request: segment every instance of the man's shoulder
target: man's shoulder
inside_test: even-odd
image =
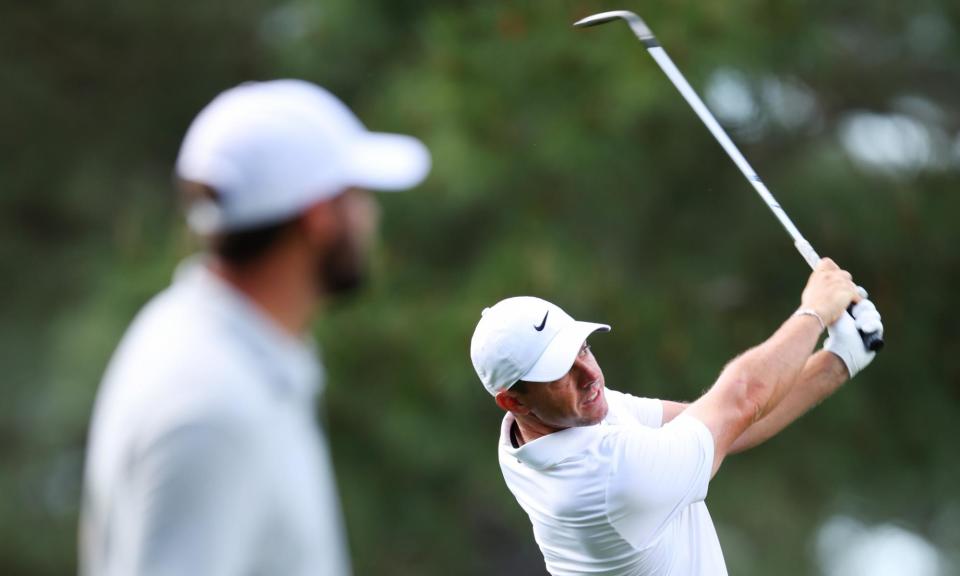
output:
[[[605,393],[608,403],[612,407],[620,407],[632,397],[629,394],[609,388],[605,388]]]
[[[168,289],[154,297],[140,312],[129,327],[110,362],[102,382],[98,403],[107,414],[124,414],[127,419],[140,414],[144,421],[165,422],[164,427],[177,426],[176,422],[235,422],[256,418],[265,388],[259,381],[261,377],[255,363],[211,317]]]
[[[250,374],[244,367],[249,361],[249,356],[239,349],[237,334],[231,332],[228,325],[209,308],[205,307],[188,293],[174,285],[153,297],[138,313],[125,332],[111,360],[112,365],[127,366],[141,378],[153,375],[161,376],[185,372],[215,378],[219,376],[235,378]]]
[[[663,413],[663,405],[660,400],[651,398],[639,397],[607,388],[606,393],[609,409],[607,418],[608,422],[616,424],[637,423],[647,427],[657,428],[662,425]]]
[[[637,404],[643,404],[654,401],[654,399],[639,397],[629,393],[609,388],[605,388],[605,393],[607,397],[608,404],[612,407],[628,409]]]

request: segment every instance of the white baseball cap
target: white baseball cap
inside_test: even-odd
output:
[[[416,186],[425,178],[430,168],[430,155],[423,143],[411,136],[369,132],[347,106],[326,90],[306,81],[288,80],[245,83],[221,93],[198,114],[187,131],[176,164],[177,176],[212,187],[219,195],[219,202],[201,202],[188,208],[188,224],[200,234],[239,230],[280,221],[293,216],[313,204],[336,196],[351,186],[379,190],[401,190]]]
[[[488,392],[493,395],[514,385],[517,381],[548,382],[559,379],[570,370],[583,343],[589,335],[596,331],[610,331],[610,325],[576,321],[559,307],[543,299],[527,296],[507,298],[484,310],[471,340],[471,359],[476,372]]]

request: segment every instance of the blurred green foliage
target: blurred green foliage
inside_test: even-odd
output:
[[[750,106],[724,120],[735,139],[813,245],[855,273],[885,315],[888,347],[869,370],[779,438],[724,465],[708,499],[733,575],[816,573],[813,543],[817,526],[834,513],[902,524],[930,539],[960,567],[960,465],[955,446],[960,433],[960,333],[952,300],[960,281],[960,67],[960,5],[942,0],[906,2],[759,0],[637,2],[563,1],[426,2],[421,0],[155,3],[6,0],[0,8],[0,303],[0,364],[4,372],[0,424],[0,572],[7,575],[68,573],[75,568],[76,522],[86,429],[98,380],[116,342],[137,309],[168,282],[175,263],[195,249],[179,218],[169,179],[179,141],[192,116],[219,91],[244,80],[294,76],[318,82],[347,100],[372,129],[416,133],[432,148],[435,166],[428,183],[412,193],[380,196],[386,214],[372,287],[353,301],[326,310],[316,326],[331,381],[322,411],[332,443],[357,574],[535,574],[544,572],[528,523],[501,480],[494,453],[500,413],[474,377],[468,358],[468,339],[483,307],[509,295],[534,294],[553,300],[578,317],[612,323],[614,331],[593,341],[609,386],[640,395],[691,400],[709,385],[726,360],[769,334],[796,306],[807,271],[771,215],[625,27],[574,31],[569,23],[594,11],[623,8],[641,12],[698,92],[732,76]],[[858,160],[848,141],[858,113],[905,117],[914,131],[896,132],[887,163]],[[800,99],[776,98],[782,85],[800,86]],[[911,163],[897,163],[910,150],[924,152]]]

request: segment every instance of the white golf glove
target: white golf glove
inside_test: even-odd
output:
[[[851,378],[868,366],[875,356],[875,352],[868,350],[864,345],[858,329],[866,333],[878,331],[882,334],[883,328],[881,317],[874,304],[867,299],[863,299],[853,307],[852,314],[845,313],[833,324],[828,327],[828,337],[825,341],[823,348],[838,356],[844,363]]]

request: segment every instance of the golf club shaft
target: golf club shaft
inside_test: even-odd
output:
[[[793,240],[796,248],[810,267],[815,268],[820,258],[811,245],[802,235],[745,158],[667,54],[647,27],[643,26],[646,32],[643,37],[637,34],[649,53],[692,108],[770,209]],[[636,33],[639,31],[632,26],[632,30]]]
[[[815,268],[820,259],[813,247],[802,235],[736,146],[729,137],[662,47],[650,29],[640,17],[630,11],[615,11],[591,16],[578,21],[574,26],[590,26],[604,23],[617,19],[624,19],[652,57],[700,118],[714,137],[727,153],[773,213],[792,239],[797,250],[811,268]],[[860,331],[865,345],[870,350],[879,350],[883,345],[882,334],[877,332],[865,333]]]

